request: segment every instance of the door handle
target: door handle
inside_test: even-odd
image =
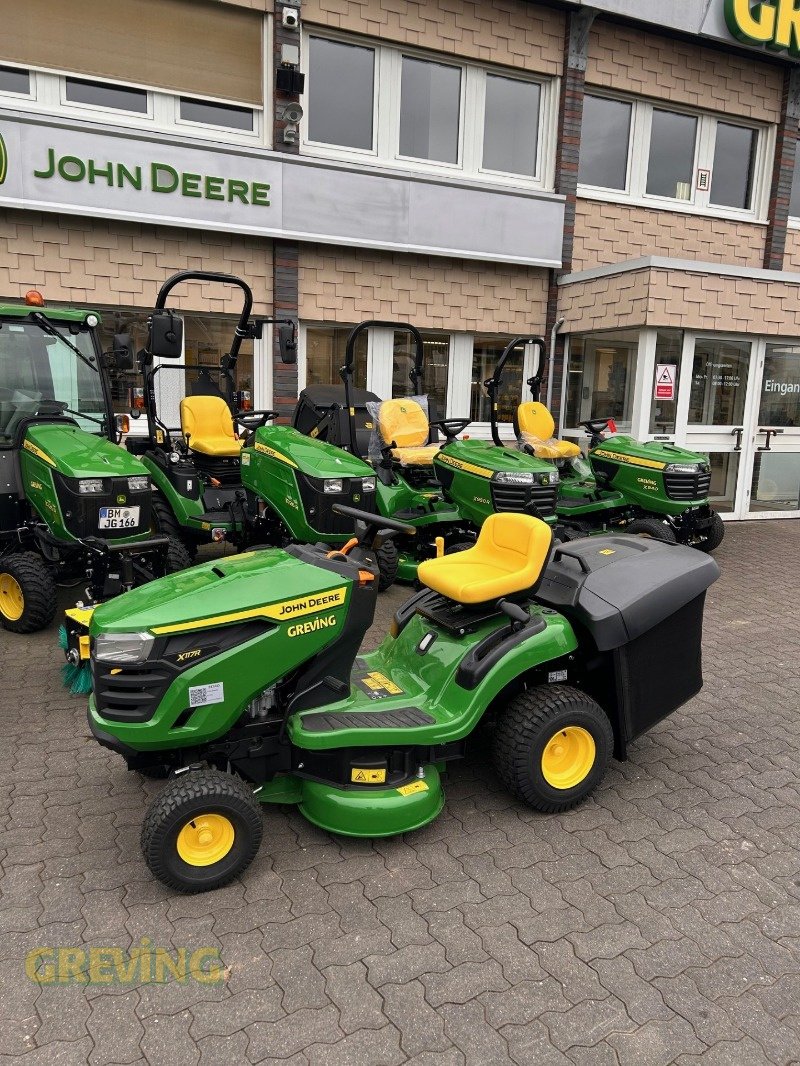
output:
[[[739,427],[731,430],[731,435],[737,436],[736,443],[733,452],[742,452],[742,440],[744,429],[744,427]]]
[[[766,451],[771,451],[771,438],[774,436],[785,433],[783,428],[765,428],[761,427],[758,432],[766,435],[766,440],[765,445],[759,447],[757,450],[761,452]]]

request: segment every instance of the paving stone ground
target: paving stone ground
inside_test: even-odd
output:
[[[507,797],[479,748],[448,777],[446,810],[434,824],[411,835],[378,842],[337,839],[311,826],[290,808],[265,810],[265,844],[242,880],[216,893],[191,897],[173,895],[150,877],[137,847],[141,818],[157,783],[141,780],[88,738],[82,701],[61,690],[54,630],[27,639],[0,634],[2,681],[0,692],[0,1055],[6,1063],[166,1064],[276,1062],[381,1066],[510,1063],[544,1066],[799,1063],[800,1049],[800,522],[773,522],[732,526],[718,555],[724,576],[710,592],[704,645],[706,685],[701,695],[634,745],[629,763],[614,765],[593,799],[564,816],[539,816]],[[126,950],[217,948],[226,967],[225,980],[56,986],[36,983],[25,975],[26,954],[39,947],[119,947]],[[393,589],[382,602],[383,621],[404,594]]]

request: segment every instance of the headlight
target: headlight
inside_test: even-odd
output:
[[[677,473],[696,474],[700,468],[697,464],[676,463],[670,464],[665,467],[665,473]]]
[[[97,315],[91,313],[86,316],[85,321],[86,326],[93,329],[99,325],[99,319]]]
[[[95,659],[101,661],[132,663],[145,662],[151,650],[155,640],[154,636],[146,632],[121,633],[101,634],[96,638],[94,652]]]
[[[128,478],[128,488],[131,492],[147,490],[150,486],[150,481],[149,476],[144,475],[142,476],[134,476]]]
[[[376,477],[367,477],[362,480],[362,488],[364,492],[372,492],[376,491]]]
[[[79,494],[98,494],[104,492],[103,479],[92,478],[90,479],[83,479],[79,480],[78,484]]]
[[[493,480],[500,483],[520,485],[533,485],[535,480],[534,474],[530,472],[510,472],[502,471],[495,474]]]
[[[324,493],[341,493],[343,485],[342,479],[324,479]]]
[[[546,484],[555,485],[559,484],[560,479],[559,476],[558,471],[554,470],[548,474],[542,476],[542,484]]]

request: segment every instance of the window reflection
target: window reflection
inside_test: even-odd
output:
[[[638,332],[630,331],[616,333],[600,333],[592,335],[576,335],[570,338],[566,406],[566,425],[576,429],[582,420],[613,418],[621,431],[631,431],[633,398],[639,342]]]

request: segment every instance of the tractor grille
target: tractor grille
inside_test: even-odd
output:
[[[692,501],[706,498],[709,494],[711,482],[711,471],[696,473],[672,472],[664,474],[665,487],[668,498],[679,501]]]
[[[115,668],[112,664],[98,662],[92,658],[92,675],[97,711],[102,717],[112,721],[125,722],[144,722],[150,720],[177,672],[163,661],[146,663]],[[112,669],[120,669],[120,673],[112,673]]]
[[[493,507],[496,512],[528,513],[538,517],[551,517],[555,514],[558,485],[511,485],[494,482],[491,487]]]
[[[81,495],[78,489],[78,478],[68,478],[56,472],[55,479],[56,492],[67,530],[78,539],[94,536],[112,542],[146,533],[150,531],[152,490],[149,484],[146,489],[135,491],[128,489],[128,477],[103,478],[103,493]],[[100,506],[120,506],[123,500],[124,506],[139,506],[139,525],[123,530],[102,530],[98,528]]]

